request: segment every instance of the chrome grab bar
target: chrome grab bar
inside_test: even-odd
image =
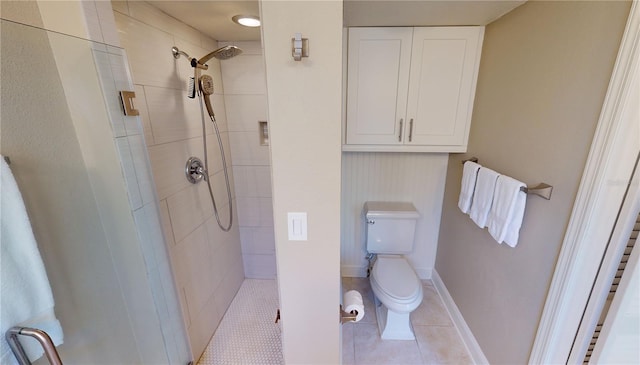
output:
[[[5,337],[12,351],[17,359],[19,364],[24,365],[31,365],[31,363],[18,339],[19,335],[27,336],[35,338],[41,345],[48,360],[51,365],[63,365],[55,346],[49,335],[44,331],[38,329],[26,327],[13,327],[6,331]]]

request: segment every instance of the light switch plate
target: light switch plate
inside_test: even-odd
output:
[[[307,212],[288,212],[288,239],[291,241],[307,241]]]

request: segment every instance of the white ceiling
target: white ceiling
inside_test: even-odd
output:
[[[527,1],[525,0],[344,0],[344,26],[433,26],[456,25],[487,25]],[[195,28],[217,40],[228,41],[260,40],[260,29],[243,27],[231,21],[233,15],[259,15],[258,1],[230,0],[190,1],[157,0],[148,2],[170,15]]]
[[[526,2],[526,0],[344,0],[344,25],[348,27],[355,26],[444,26],[467,25],[487,25],[507,13]]]
[[[232,0],[221,1],[217,0],[206,1],[198,0],[194,1],[188,0],[178,1],[168,0],[170,1],[159,0],[148,2],[164,12],[219,41],[233,41],[256,40],[260,40],[260,28],[251,28],[242,26],[235,23],[231,20],[232,16],[237,15],[250,15],[259,16],[259,8],[258,1]]]

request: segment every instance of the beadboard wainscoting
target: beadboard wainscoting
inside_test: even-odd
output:
[[[366,250],[364,224],[362,209],[365,201],[405,201],[413,203],[421,216],[417,223],[413,254],[406,255],[421,279],[430,279],[435,262],[448,158],[448,154],[426,153],[391,153],[345,152],[342,157],[342,190],[341,264],[342,276],[353,277],[366,277]]]

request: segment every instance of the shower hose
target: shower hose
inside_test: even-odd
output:
[[[205,122],[203,102],[203,96],[199,91],[198,96],[200,106],[204,153],[204,161],[205,169],[204,180],[206,181],[214,210],[214,214],[218,225],[224,232],[228,232],[231,229],[233,221],[233,210],[231,192],[224,150],[218,126],[215,117],[210,115],[210,118],[213,124],[219,147],[221,156],[229,206],[229,222],[227,226],[223,226],[221,222],[208,174],[209,174],[207,143]]]

